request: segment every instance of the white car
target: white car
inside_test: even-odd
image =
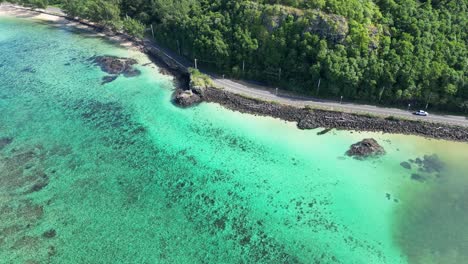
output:
[[[424,116],[429,116],[429,113],[425,111],[421,110],[418,111],[413,113],[415,114],[413,115]]]

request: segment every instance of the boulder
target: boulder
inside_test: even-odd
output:
[[[368,157],[381,155],[385,154],[385,150],[378,143],[375,139],[369,138],[371,139],[365,139],[360,142],[353,144],[350,148],[346,153],[349,157],[350,156],[357,158],[364,158]]]
[[[195,93],[190,90],[178,90],[174,98],[174,102],[178,105],[184,107],[188,107],[199,103],[203,100],[202,99],[199,95]]]
[[[297,126],[300,129],[315,129],[319,127],[313,115],[309,114],[302,118],[298,121]]]

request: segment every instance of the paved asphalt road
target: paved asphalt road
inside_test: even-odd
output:
[[[393,108],[387,108],[343,102],[342,104],[332,101],[316,99],[309,97],[296,96],[287,94],[281,91],[280,90],[276,96],[276,90],[267,88],[252,84],[243,82],[235,81],[228,79],[224,79],[217,76],[211,75],[216,85],[230,92],[244,95],[269,101],[275,101],[281,103],[299,107],[303,107],[308,105],[312,107],[318,107],[332,110],[357,113],[367,113],[385,116],[393,116],[402,117],[408,119],[413,119],[459,125],[464,126],[468,126],[468,117],[463,116],[441,115],[435,115],[431,114],[427,117],[421,117],[413,115],[412,112]]]

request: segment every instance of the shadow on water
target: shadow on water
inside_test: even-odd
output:
[[[413,179],[412,186],[405,200],[397,211],[396,218],[395,238],[401,248],[408,258],[409,263],[422,264],[451,264],[466,263],[468,259],[468,230],[465,226],[468,222],[468,179],[462,170],[449,171],[444,169],[435,177],[422,181]]]

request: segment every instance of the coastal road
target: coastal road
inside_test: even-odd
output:
[[[395,108],[389,108],[345,102],[340,103],[335,101],[318,99],[311,97],[294,95],[280,89],[277,94],[275,89],[264,86],[238,80],[228,79],[212,73],[200,69],[201,72],[210,76],[216,86],[232,93],[243,95],[261,100],[278,102],[278,103],[300,107],[309,106],[313,108],[318,108],[335,111],[363,114],[372,114],[387,117],[392,116],[415,120],[434,122],[468,127],[468,116],[440,115],[431,114],[427,117],[421,117],[413,115],[413,112],[420,109],[410,109],[413,111],[407,111]],[[185,58],[170,50],[157,44],[153,40],[145,39],[145,44],[160,50],[169,58],[173,60],[181,66],[186,68],[190,67],[194,67],[194,63],[189,61]]]
[[[389,116],[401,117],[407,119],[435,122],[464,126],[468,126],[468,117],[464,116],[442,115],[436,115],[432,114],[427,117],[414,116],[412,112],[394,108],[389,108],[360,104],[356,104],[345,102],[341,103],[333,101],[317,99],[310,97],[292,95],[280,90],[277,93],[275,89],[267,88],[266,87],[244,82],[227,79],[211,74],[210,76],[213,80],[215,85],[228,91],[233,93],[247,96],[253,98],[257,98],[262,100],[278,102],[278,103],[300,107],[309,106],[313,108],[318,108],[336,111],[355,113],[365,113],[388,117]]]
[[[309,106],[313,108],[321,108],[329,110],[356,113],[361,113],[373,114],[386,117],[390,116],[401,117],[407,119],[435,122],[463,126],[468,127],[468,116],[438,115],[432,114],[427,117],[422,117],[414,116],[412,112],[394,108],[389,108],[360,104],[356,104],[345,102],[341,103],[334,101],[317,99],[312,97],[301,96],[290,94],[284,91],[272,89],[267,87],[231,79],[226,79],[216,75],[204,72],[212,78],[216,86],[224,89],[230,92],[262,100],[278,102],[278,103],[300,107]],[[159,50],[182,67],[188,68],[193,66],[192,63],[175,53],[159,45],[147,37],[144,41],[146,45],[150,45]],[[65,16],[64,12],[58,8],[50,7],[45,10],[40,10],[40,12],[57,16]],[[10,5],[3,5],[15,8],[21,8],[21,7]]]

